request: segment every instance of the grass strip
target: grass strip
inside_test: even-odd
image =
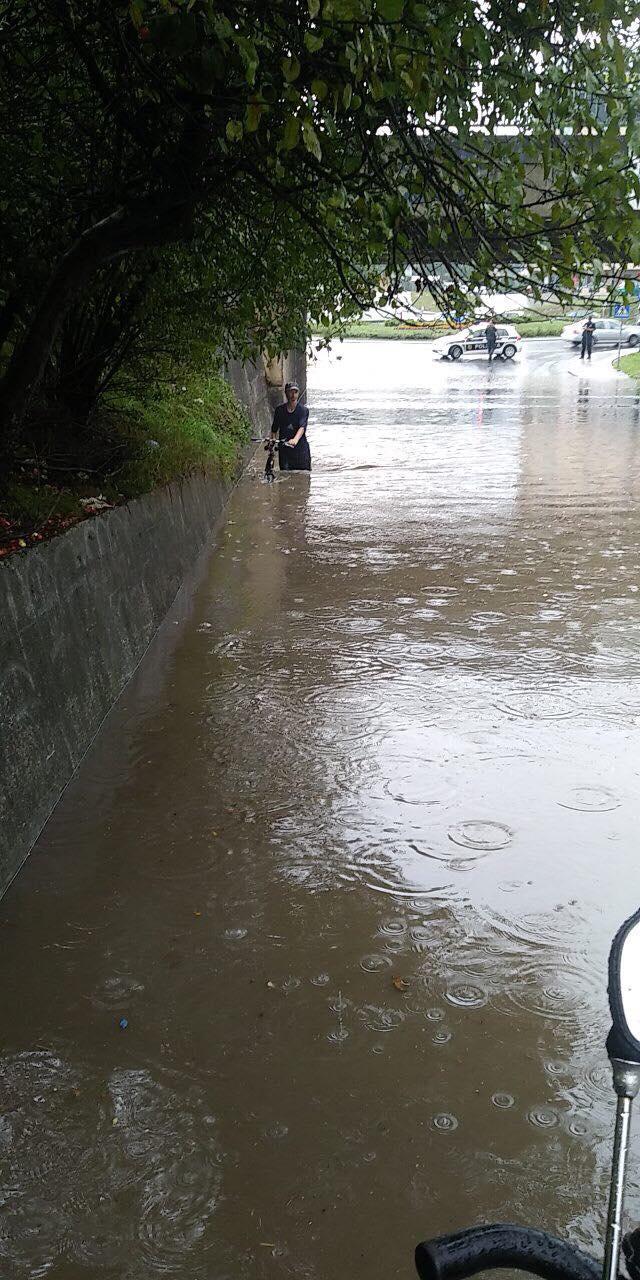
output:
[[[367,339],[432,341],[437,338],[455,332],[449,326],[438,324],[427,324],[421,325],[396,321],[383,321],[379,322],[364,321],[350,323],[337,330],[319,329],[315,331],[314,336],[332,340],[346,338]],[[517,319],[503,322],[515,325],[522,337],[547,337],[560,336],[567,322],[563,319],[556,320],[522,321]]]
[[[633,379],[640,380],[640,352],[635,352],[621,357],[618,366],[617,359],[614,362],[616,368],[619,367],[619,369]]]

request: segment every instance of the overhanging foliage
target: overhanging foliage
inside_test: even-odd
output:
[[[525,264],[539,283],[547,275],[569,289],[577,267],[597,274],[602,254],[621,263],[639,258],[636,201],[640,191],[633,164],[638,148],[637,53],[631,38],[636,0],[554,0],[506,5],[495,0],[286,0],[246,3],[204,0],[39,0],[7,0],[2,18],[0,207],[3,245],[1,330],[7,366],[1,390],[6,430],[14,435],[58,355],[66,316],[80,305],[93,315],[95,284],[119,262],[140,264],[122,290],[122,313],[151,333],[165,317],[164,341],[171,339],[171,314],[188,311],[237,350],[283,346],[303,337],[308,315],[332,318],[373,300],[381,272],[392,295],[408,262],[425,277],[444,261],[455,278],[464,259],[468,284],[503,287],[509,266]],[[514,140],[497,133],[507,125],[518,132]],[[455,308],[460,298],[442,295],[442,301]]]

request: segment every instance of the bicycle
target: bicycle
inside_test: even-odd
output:
[[[420,1280],[460,1280],[486,1270],[508,1268],[528,1272],[548,1280],[617,1280],[621,1247],[630,1280],[640,1280],[640,1227],[622,1236],[622,1219],[632,1106],[640,1088],[640,915],[639,911],[624,922],[613,941],[609,957],[608,993],[612,1024],[606,1043],[617,1102],[604,1260],[602,1264],[580,1249],[543,1231],[513,1224],[499,1223],[475,1227],[421,1242],[415,1250],[415,1263]]]

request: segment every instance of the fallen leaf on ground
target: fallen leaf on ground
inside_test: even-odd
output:
[[[396,990],[403,992],[409,988],[409,983],[405,979],[400,976],[394,976],[392,979],[392,984]]]

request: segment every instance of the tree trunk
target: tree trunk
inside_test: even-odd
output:
[[[0,409],[5,436],[0,449],[5,450],[14,443],[32,399],[40,384],[45,367],[62,322],[74,296],[86,285],[98,267],[126,253],[176,241],[185,236],[193,213],[193,200],[175,197],[144,201],[132,209],[121,208],[83,233],[56,266],[33,319],[22,341],[15,351],[0,387]]]

